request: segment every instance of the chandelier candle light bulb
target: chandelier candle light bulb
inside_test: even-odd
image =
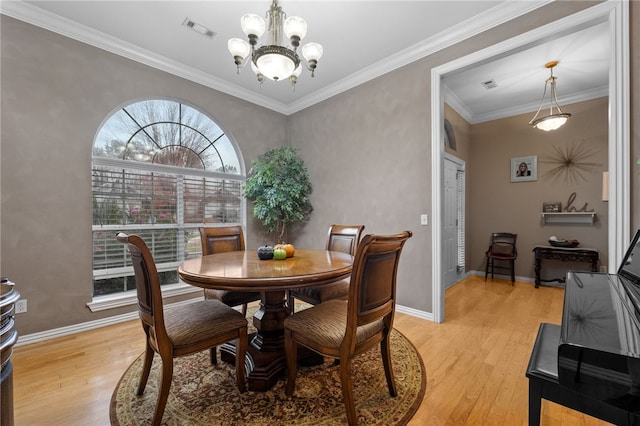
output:
[[[303,62],[298,55],[297,50],[302,39],[307,35],[307,24],[305,20],[297,16],[287,17],[277,0],[273,0],[271,7],[267,13],[267,22],[259,16],[254,14],[246,14],[241,19],[241,28],[250,41],[234,38],[230,39],[228,43],[228,49],[234,59],[238,72],[249,62],[261,85],[265,77],[275,81],[279,81],[288,78],[294,88],[298,77],[301,73]],[[302,47],[302,53],[306,61],[306,68],[310,71],[312,77],[323,52],[322,46],[316,43],[308,43]],[[268,44],[257,47],[258,41],[265,31],[268,33]],[[292,48],[285,46],[283,42],[284,36],[289,40]]]

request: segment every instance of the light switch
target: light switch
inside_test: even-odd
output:
[[[428,215],[426,214],[422,214],[420,218],[420,221],[421,225],[428,225],[429,223],[428,219]]]

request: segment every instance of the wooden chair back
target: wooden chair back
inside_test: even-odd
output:
[[[120,242],[126,245],[130,254],[133,268],[134,268],[139,315],[144,329],[151,328],[152,335],[156,335],[157,344],[168,339],[164,321],[163,303],[158,272],[153,257],[144,240],[140,237],[136,235],[127,235],[123,233],[118,233],[116,238]]]
[[[201,238],[202,252],[203,255],[207,255],[217,253],[233,251],[245,251],[245,244],[243,230],[242,226],[236,225],[235,226],[213,227],[200,227],[199,229]]]
[[[354,256],[364,228],[364,225],[338,225],[334,224],[329,227],[325,250],[344,252]]]
[[[391,331],[395,309],[397,272],[401,253],[405,243],[412,235],[412,231],[405,231],[399,234],[391,235],[366,235],[360,242],[355,256],[351,278],[347,312],[347,330],[342,347],[355,347],[357,328],[382,319],[384,326],[381,331],[382,336],[372,339],[372,344],[377,343]]]
[[[498,232],[496,233],[492,233],[490,246],[487,252],[488,256],[503,258],[517,258],[517,247],[516,249],[517,234],[502,232]]]

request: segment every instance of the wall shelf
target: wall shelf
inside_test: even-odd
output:
[[[596,212],[568,212],[546,213],[542,212],[541,215],[543,224],[561,224],[565,223],[580,224],[587,224],[593,226],[596,218]]]

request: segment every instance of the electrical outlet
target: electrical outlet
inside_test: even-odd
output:
[[[27,300],[25,299],[19,299],[15,304],[15,312],[16,314],[21,313],[26,313],[27,311]]]

